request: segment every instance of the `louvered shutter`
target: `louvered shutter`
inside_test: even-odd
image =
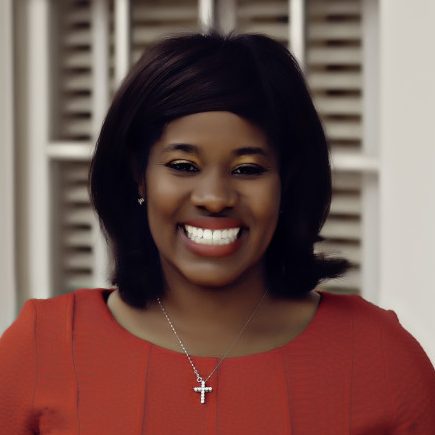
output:
[[[131,24],[132,30],[131,39],[132,61],[135,62],[150,43],[168,34],[183,31],[193,31],[198,30],[198,2],[194,0],[185,0],[181,1],[173,0],[160,0],[154,1],[132,0],[131,5]]]
[[[360,153],[362,137],[362,55],[361,4],[360,0],[345,1],[341,0],[307,0],[306,5],[306,72],[309,85],[313,94],[315,104],[321,116],[333,154],[342,153]],[[362,213],[361,198],[361,174],[335,170],[333,174],[334,192],[330,215],[322,232],[326,240],[315,248],[320,251],[342,255],[352,261],[355,267],[342,278],[329,281],[324,287],[335,291],[358,292],[361,287],[360,269],[361,261],[361,217]]]
[[[59,123],[55,132],[56,139],[71,141],[87,141],[91,139],[91,101],[92,85],[91,24],[91,8],[90,1],[71,1],[59,2],[59,8],[57,17],[57,27],[59,34],[58,59],[58,87]]]
[[[236,10],[236,27],[238,31],[248,33],[263,33],[287,45],[289,32],[288,21],[288,0],[282,0],[278,1],[256,0],[252,1],[248,0],[238,0]]]
[[[52,271],[54,286],[57,292],[66,292],[77,288],[89,286],[93,279],[93,218],[86,186],[88,167],[88,161],[75,161],[68,151],[84,144],[89,145],[92,137],[91,124],[92,108],[91,97],[92,93],[91,8],[90,1],[76,1],[58,2],[54,19],[56,25],[57,37],[55,64],[56,68],[55,81],[57,85],[53,90],[57,110],[53,115],[55,119],[52,146],[56,146],[58,151],[67,150],[65,158],[61,159],[54,155],[52,178],[57,187],[54,199],[53,220],[56,232],[53,238],[54,266]]]
[[[89,286],[93,280],[93,257],[94,253],[93,240],[93,213],[90,207],[87,186],[88,162],[60,162],[54,173],[59,181],[59,195],[56,199],[58,203],[57,213],[60,219],[58,223],[59,238],[57,266],[53,272],[56,277],[57,284],[62,291],[66,291]]]

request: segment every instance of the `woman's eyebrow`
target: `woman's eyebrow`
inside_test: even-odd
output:
[[[174,144],[170,144],[164,147],[163,152],[180,151],[190,154],[200,154],[200,150],[198,146],[190,144],[182,143],[176,143]],[[238,148],[231,152],[237,157],[247,155],[261,155],[267,157],[268,153],[264,148],[260,147],[246,146],[248,147],[244,147]]]
[[[261,155],[267,157],[268,155],[267,151],[264,148],[260,147],[255,147],[249,146],[251,147],[242,147],[237,149],[233,151],[234,156],[254,155]]]
[[[181,143],[173,143],[175,144],[170,144],[166,146],[163,148],[163,152],[180,151],[191,154],[199,154],[199,149],[196,145]]]

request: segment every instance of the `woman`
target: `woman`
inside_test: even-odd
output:
[[[114,255],[114,289],[83,289],[47,300],[29,300],[18,318],[2,337],[0,359],[0,425],[7,434],[251,434],[429,434],[434,432],[435,379],[432,365],[418,343],[400,325],[394,312],[377,307],[357,296],[340,296],[316,291],[320,281],[341,275],[351,266],[347,260],[315,255],[312,250],[329,211],[331,196],[331,173],[325,136],[297,63],[284,47],[263,35],[182,34],[159,42],[137,62],[115,96],[103,125],[91,167],[91,196]]]

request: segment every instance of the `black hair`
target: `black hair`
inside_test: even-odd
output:
[[[287,298],[305,295],[323,280],[340,276],[352,266],[348,260],[314,253],[314,244],[321,239],[319,233],[329,213],[332,193],[331,171],[328,146],[320,120],[314,106],[302,73],[295,59],[283,45],[262,34],[221,34],[214,31],[205,34],[189,33],[173,35],[161,40],[146,51],[134,65],[115,95],[102,127],[91,164],[90,179],[90,191],[92,203],[98,214],[101,226],[112,249],[114,264],[112,284],[116,285],[123,300],[131,306],[142,308],[151,300],[164,295],[163,279],[159,256],[148,226],[146,207],[137,205],[138,186],[145,171],[150,148],[160,137],[166,124],[172,120],[190,114],[209,111],[225,111],[232,112],[250,121],[263,130],[279,157],[282,188],[280,215],[275,233],[264,257],[267,282],[271,296]]]

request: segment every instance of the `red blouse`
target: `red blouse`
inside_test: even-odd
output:
[[[335,295],[323,292],[315,317],[301,334],[286,344],[272,350],[244,356],[226,358],[208,382],[214,391],[206,394],[206,404],[200,404],[200,394],[192,390],[197,383],[191,367],[185,355],[159,346],[134,336],[117,323],[105,303],[110,290],[83,289],[45,300],[32,299],[26,302],[17,319],[0,338],[0,433],[6,435],[36,434],[101,435],[179,434],[194,435],[328,435],[435,434],[435,378],[433,366],[417,341],[402,327],[393,311],[381,309],[358,296]],[[193,357],[200,374],[209,374],[219,359],[212,357]]]

